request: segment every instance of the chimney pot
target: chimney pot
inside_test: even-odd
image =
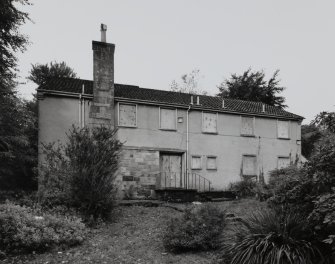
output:
[[[222,108],[225,108],[225,102],[223,98],[222,103]]]
[[[191,100],[190,104],[193,105],[193,95],[191,95]]]
[[[200,99],[198,95],[197,98],[197,105],[200,105]]]
[[[262,104],[262,112],[265,113],[265,104]]]
[[[100,28],[101,34],[101,42],[106,42],[106,37],[107,25],[103,24],[101,24],[101,30]]]

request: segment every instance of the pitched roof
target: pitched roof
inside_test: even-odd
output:
[[[195,108],[210,109],[225,112],[230,112],[260,115],[299,120],[303,120],[303,117],[286,111],[278,107],[267,105],[265,105],[265,112],[262,111],[263,103],[259,102],[246,101],[235,99],[231,99],[225,98],[224,101],[225,108],[222,108],[222,97],[199,95],[200,105],[193,104]],[[141,88],[137,86],[120,84],[115,84],[115,97],[124,99],[148,101],[155,103],[162,103],[189,106],[191,95],[186,93],[174,92],[170,91]],[[37,91],[43,91],[47,93],[51,91],[70,93],[81,93],[84,84],[84,94],[93,95],[93,81],[73,78],[53,78],[39,87]],[[196,99],[194,95],[194,103],[196,103]]]

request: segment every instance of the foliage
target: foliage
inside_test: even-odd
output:
[[[302,155],[308,159],[310,158],[314,151],[316,142],[320,139],[321,135],[321,133],[317,127],[313,124],[309,124],[311,125],[302,125],[301,128],[301,137]]]
[[[232,74],[230,78],[225,80],[218,86],[219,90],[218,96],[226,98],[240,99],[243,100],[261,102],[265,103],[269,105],[276,106],[283,108],[288,107],[284,104],[285,102],[285,98],[279,95],[285,88],[279,85],[280,81],[276,78],[278,78],[279,70],[275,71],[272,77],[267,81],[265,79],[265,73],[262,71],[252,71],[249,67],[242,75]]]
[[[324,131],[326,130],[330,132],[335,133],[335,112],[330,112],[324,111],[320,113],[319,113],[311,123],[313,125],[314,125]]]
[[[67,66],[65,62],[59,62],[61,63],[54,61],[56,62],[51,62],[50,64],[46,63],[47,64],[31,64],[32,68],[29,73],[28,79],[32,81],[38,85],[41,85],[45,83],[49,78],[58,77],[63,77],[76,78],[77,76],[73,69],[68,66]]]
[[[213,205],[208,204],[206,205],[198,206],[187,208],[181,217],[175,217],[170,219],[167,224],[163,239],[164,246],[168,249],[174,251],[204,250],[214,249],[218,247],[222,232],[225,226],[225,213]]]
[[[243,198],[255,196],[256,192],[256,187],[257,183],[251,179],[246,179],[233,183],[231,183],[229,187],[229,191],[231,191],[235,193],[239,198]]]
[[[68,218],[58,216],[57,218],[53,215],[44,213],[44,214],[39,213],[27,207],[23,207],[10,203],[0,204],[0,249],[6,252],[21,252],[44,251],[52,248],[56,246],[71,246],[79,244],[83,242],[85,235],[85,227],[79,218],[74,217]]]
[[[30,107],[29,102],[22,101],[14,95],[7,94],[7,95],[0,96],[0,177],[0,189],[32,189],[36,188],[36,179],[35,181],[37,162],[37,116]]]
[[[270,172],[269,181],[269,187],[274,195],[269,199],[269,204],[275,208],[278,207],[279,209],[286,208],[293,208],[297,211],[307,215],[313,206],[313,201],[314,197],[313,193],[314,185],[312,178],[308,176],[305,168],[299,168],[294,165],[288,167],[274,170]]]
[[[15,85],[15,81],[17,68],[17,59],[14,53],[18,51],[24,51],[28,41],[27,37],[19,32],[19,27],[25,23],[29,18],[27,13],[20,11],[17,7],[17,3],[24,5],[29,5],[28,0],[2,0],[0,3],[0,71],[0,97],[4,96],[13,95],[13,88]]]
[[[173,80],[170,86],[171,91],[178,92],[193,94],[199,94],[206,95],[207,93],[206,91],[202,90],[199,87],[200,70],[198,69],[194,69],[191,73],[187,74],[183,74],[181,77],[180,83],[176,82],[178,81]]]
[[[313,235],[305,219],[294,213],[284,214],[278,214],[273,211],[262,210],[253,213],[241,222],[232,224],[223,239],[222,249],[226,263],[237,264],[241,264],[246,263],[250,264],[267,263],[275,263],[284,264],[288,263],[301,264],[308,264],[316,263],[323,258],[320,247],[317,243],[309,242],[313,240]]]
[[[112,130],[108,127],[101,126],[90,129],[87,127],[80,129],[73,127],[68,135],[67,141],[65,145],[59,144],[45,146],[45,161],[41,169],[41,174],[39,194],[40,198],[43,203],[50,201],[50,196],[59,204],[65,204],[77,207],[87,217],[92,217],[95,219],[100,217],[104,218],[108,217],[114,203],[116,187],[114,182],[118,165],[118,160],[122,144],[115,137],[117,130]]]

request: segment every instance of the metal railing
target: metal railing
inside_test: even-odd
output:
[[[198,191],[199,192],[204,192],[211,191],[211,182],[207,179],[199,174],[193,173],[170,172],[158,172],[160,173],[156,173],[155,172],[157,181],[156,182],[156,187],[159,189],[180,188],[187,189],[194,189]]]

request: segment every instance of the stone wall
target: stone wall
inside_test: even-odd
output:
[[[159,151],[154,150],[140,149],[129,149],[125,148],[122,152],[120,159],[119,171],[118,176],[118,184],[120,187],[120,195],[127,199],[136,198],[142,198],[149,197],[154,194],[152,192],[156,187],[156,179],[160,171],[159,166]]]

